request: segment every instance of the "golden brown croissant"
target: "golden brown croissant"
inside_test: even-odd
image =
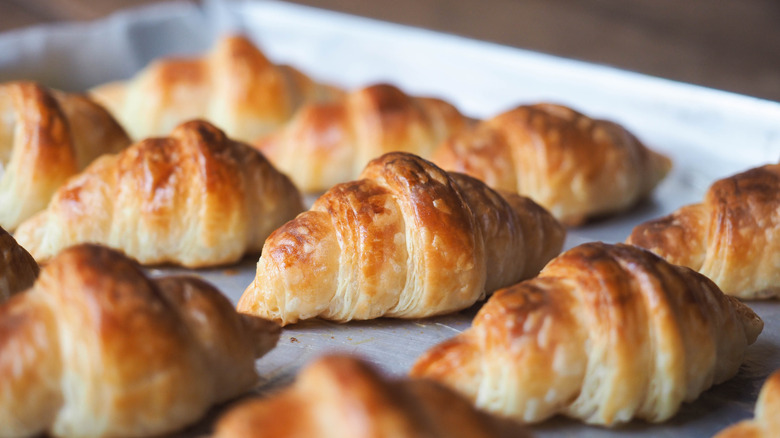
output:
[[[23,248],[17,244],[13,237],[0,227],[0,303],[6,301],[11,295],[29,288],[35,280],[39,272],[39,268],[37,264],[30,254]]]
[[[246,37],[230,36],[221,39],[211,52],[201,58],[189,59],[168,58],[155,61],[128,81],[111,83],[92,89],[91,94],[115,115],[135,139],[165,135],[180,123],[197,118],[204,118],[226,131],[230,137],[243,141],[250,141],[270,132],[288,120],[297,107],[308,101],[329,100],[341,95],[341,91],[333,87],[318,84],[290,66],[273,65]]]
[[[301,108],[290,122],[282,129],[256,143],[257,147],[281,170],[289,175],[300,189],[306,192],[322,192],[336,184],[356,179],[369,160],[393,151],[409,152],[425,158],[431,155],[436,146],[449,136],[462,130],[467,124],[467,119],[453,106],[439,99],[411,97],[394,86],[380,84],[357,90],[346,95],[344,99],[331,103],[312,103]]]
[[[671,166],[670,159],[648,149],[632,134],[617,124],[608,121],[593,119],[564,106],[548,104],[539,104],[528,106],[521,106],[483,122],[473,129],[448,140],[434,153],[432,161],[444,169],[462,172],[483,180],[492,187],[529,196],[567,225],[578,225],[592,217],[618,212],[627,209],[649,193],[667,173]]]
[[[775,371],[764,384],[759,395],[755,410],[755,419],[743,421],[724,430],[713,438],[776,438],[780,432],[780,371]]]
[[[483,409],[526,422],[538,422],[559,413],[594,424],[612,425],[638,418],[653,422],[663,421],[675,414],[683,401],[690,402],[712,385],[725,381],[737,373],[748,344],[753,343],[763,327],[763,322],[750,309],[735,298],[725,295],[707,278],[687,268],[670,264],[649,252],[632,246],[591,243],[573,248],[551,261],[537,277],[496,292],[477,314],[471,328],[454,338],[430,350],[419,359],[411,371],[412,376],[433,378],[457,389]]]
[[[44,268],[32,289],[14,296],[0,307],[0,395],[0,436],[17,438],[37,435],[46,431],[56,436],[121,437],[151,436],[178,429],[200,418],[210,406],[236,396],[250,389],[256,382],[255,359],[272,348],[278,339],[279,327],[271,322],[238,314],[229,301],[210,285],[194,277],[172,277],[149,280],[131,260],[107,248],[91,245],[82,245],[66,249]]]
[[[389,153],[370,162],[359,180],[335,186],[316,201],[311,210],[300,215],[274,232],[265,243],[254,280],[239,300],[238,311],[255,314],[287,324],[316,317],[339,321],[380,317],[417,318],[452,312],[469,306],[494,290],[534,275],[561,249],[565,233],[561,225],[546,211],[528,199],[512,194],[499,194],[473,178],[458,174],[448,174],[427,161],[408,153]]]
[[[148,139],[134,145],[117,155],[103,156],[57,191],[48,208],[21,225],[16,234],[17,240],[39,261],[46,260],[67,246],[84,242],[101,243],[120,250],[144,264],[175,263],[191,267],[214,265],[234,262],[247,252],[258,252],[269,233],[304,209],[300,195],[287,177],[277,171],[259,152],[247,145],[230,140],[220,130],[204,121],[192,121],[179,126],[169,137]]]
[[[0,85],[0,226],[10,230],[15,229],[19,223],[45,208],[54,193],[68,178],[84,168],[93,160],[103,153],[116,153],[131,143],[124,131],[105,109],[83,96],[51,90],[32,82],[11,82]]]
[[[689,267],[711,278],[725,293],[748,299],[780,296],[780,199],[780,165],[766,165],[717,181],[709,188],[703,203],[685,206],[668,216],[636,226],[626,242],[651,250],[672,263]]]
[[[511,437],[517,438],[529,436],[520,426],[501,425],[494,419],[474,409],[470,403],[445,387],[431,381],[414,379],[391,382],[384,379],[362,361],[346,356],[327,356],[306,367],[291,387],[267,399],[256,399],[242,403],[229,411],[218,422],[214,438],[249,438],[256,437],[279,438],[297,437],[370,438],[449,438],[482,437],[486,438]]]

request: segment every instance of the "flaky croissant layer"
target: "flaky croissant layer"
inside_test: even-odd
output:
[[[706,388],[731,378],[738,371],[747,346],[753,343],[764,325],[757,315],[736,299],[725,295],[707,278],[687,268],[672,265],[644,250],[632,246],[591,243],[573,248],[550,262],[537,277],[496,292],[478,313],[471,328],[454,338],[430,350],[419,359],[411,371],[412,376],[433,378],[459,390],[483,409],[526,422],[538,422],[557,414],[573,417],[592,424],[613,425],[639,418],[654,422],[664,421],[676,413],[682,402],[695,400]]]
[[[249,146],[229,139],[222,131],[205,121],[190,121],[176,128],[169,137],[145,139],[116,155],[103,156],[58,190],[47,209],[22,224],[17,231],[16,238],[39,261],[47,260],[67,246],[85,242],[100,243],[120,250],[144,264],[174,263],[190,267],[210,266],[234,262],[248,252],[258,252],[267,236],[277,227],[293,217],[304,208],[300,194],[287,177],[276,170],[260,153]]]
[[[61,437],[148,437],[174,431],[199,419],[210,406],[246,391],[256,383],[255,359],[271,349],[278,339],[279,328],[276,324],[236,313],[229,300],[212,286],[194,277],[172,277],[150,280],[133,261],[112,250],[92,245],[81,245],[63,251],[45,267],[35,285],[28,291],[14,296],[0,308],[0,437],[33,437],[45,432]]]
[[[446,170],[462,172],[483,180],[492,187],[521,194],[529,197],[547,209],[558,219],[568,225],[579,225],[589,219],[626,210],[648,194],[664,177],[671,167],[671,161],[666,157],[649,149],[624,127],[610,121],[594,119],[562,105],[538,104],[518,107],[482,122],[474,128],[453,136],[434,152],[432,161]]]
[[[383,84],[377,84],[350,92],[341,99],[327,103],[311,103],[300,108],[290,122],[281,129],[257,141],[256,145],[276,166],[289,175],[303,192],[322,192],[337,184],[356,179],[369,161],[386,153],[396,151],[413,153],[424,158],[429,157],[437,146],[448,137],[463,130],[469,122],[454,106],[440,99],[410,96],[394,86]]]
[[[528,199],[516,195],[496,192],[471,177],[447,173],[419,157],[405,153],[389,153],[370,162],[358,181],[337,185],[317,200],[311,210],[300,215],[274,232],[265,243],[254,280],[244,293],[238,305],[240,311],[265,317],[285,324],[316,317],[339,321],[381,317],[418,318],[450,312],[468,307],[494,290],[534,275],[561,250],[565,234],[561,225],[546,211]]]
[[[207,119],[238,140],[248,142],[277,128],[289,119],[295,110],[305,102],[333,100],[343,93],[336,88],[319,84],[292,67],[273,64],[247,37],[232,35],[221,38],[210,52],[198,58],[165,58],[156,60],[130,80],[106,84],[91,90],[92,96],[108,108],[121,122],[135,140],[167,134],[178,125],[189,120],[199,118]]]
[[[105,109],[84,96],[48,89],[34,82],[20,81],[0,84],[0,226],[12,231],[23,221],[45,208],[55,192],[69,178],[85,168],[88,164],[102,154],[118,152],[131,143],[124,131]]]
[[[304,369],[291,387],[266,399],[251,400],[241,403],[222,417],[216,427],[215,438],[287,438],[291,437],[328,438],[522,438],[530,435],[518,425],[502,425],[495,419],[474,409],[469,402],[443,386],[431,381],[416,379],[388,381],[364,362],[353,357],[332,355],[321,358]]]
[[[650,250],[672,263],[689,267],[711,278],[725,293],[746,299],[754,299],[780,296],[780,212],[780,163],[756,168],[716,181],[708,190],[702,203],[685,206],[667,216],[641,224],[634,228],[627,242]]]

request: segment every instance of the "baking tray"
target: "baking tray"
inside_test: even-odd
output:
[[[475,118],[487,117],[522,103],[549,101],[570,105],[593,116],[608,118],[624,124],[652,147],[673,157],[676,166],[650,199],[628,213],[569,231],[565,248],[589,241],[619,242],[625,239],[634,225],[700,199],[711,181],[756,165],[777,161],[780,156],[780,104],[609,68],[453,36],[279,2],[212,2],[199,7],[186,3],[163,4],[122,13],[90,24],[39,27],[0,35],[0,80],[33,78],[55,87],[73,90],[83,89],[110,80],[129,77],[153,58],[168,53],[189,54],[205,52],[217,36],[233,30],[249,34],[275,61],[291,63],[319,79],[349,88],[381,81],[393,82],[412,93],[444,97]],[[423,350],[466,329],[480,305],[443,317],[407,321],[386,319],[345,324],[313,321],[286,327],[277,348],[256,363],[262,378],[258,391],[266,394],[291,382],[299,368],[323,353],[337,351],[360,355],[379,366],[386,374],[402,376]],[[771,371],[780,368],[780,301],[749,302],[765,322],[764,332],[750,349],[737,377],[702,394],[695,402],[683,405],[678,415],[660,425],[636,422],[614,429],[591,427],[561,417],[532,427],[535,435],[543,437],[681,436],[706,437],[741,419],[750,417],[760,386]],[[193,271],[178,269],[150,269],[154,275],[191,272],[213,282],[235,302],[253,278],[256,258],[247,258],[235,266]],[[179,435],[196,436],[209,433],[209,419]]]

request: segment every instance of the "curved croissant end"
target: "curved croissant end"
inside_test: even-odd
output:
[[[65,247],[84,242],[100,243],[120,250],[144,264],[175,263],[191,267],[208,266],[234,262],[247,252],[258,252],[269,233],[304,209],[300,195],[287,177],[280,173],[257,151],[247,145],[230,140],[223,132],[203,120],[181,124],[169,137],[147,139],[134,145],[117,155],[103,156],[57,191],[48,208],[21,225],[16,234],[17,240],[39,261],[48,259]]]
[[[0,303],[4,302],[12,295],[27,289],[31,286],[37,277],[39,272],[38,265],[29,253],[16,242],[13,237],[0,227]]]
[[[712,279],[725,293],[747,299],[763,298],[780,296],[780,251],[780,165],[774,164],[753,169],[715,182],[709,189],[702,203],[683,207],[668,216],[636,226],[626,242],[650,250],[673,263],[689,267]]]
[[[483,122],[473,129],[449,139],[434,153],[432,161],[444,169],[463,172],[482,180],[492,187],[515,192],[531,198],[547,209],[558,219],[568,225],[578,225],[590,218],[619,212],[625,210],[650,193],[671,169],[671,160],[645,147],[635,136],[619,125],[608,121],[593,119],[564,106],[548,104],[527,105],[521,106]]]
[[[378,84],[351,92],[342,99],[332,103],[311,103],[301,108],[286,126],[273,134],[257,141],[256,146],[281,170],[289,175],[303,192],[322,192],[339,183],[356,179],[365,165],[372,159],[393,151],[408,152],[425,158],[431,155],[436,146],[452,134],[462,131],[467,125],[468,121],[455,107],[439,99],[411,97],[392,85]]]
[[[508,426],[501,427],[496,420],[475,410],[469,402],[443,386],[427,380],[408,380],[389,382],[363,362],[347,356],[325,356],[303,370],[293,386],[267,399],[257,399],[239,404],[220,419],[216,427],[215,438],[291,437],[307,437],[311,438],[336,436],[346,438],[422,437],[431,438],[494,438],[507,437],[519,438],[529,436],[520,426],[514,425],[510,435]]]
[[[129,437],[153,436],[178,429],[199,419],[211,405],[229,399],[250,389],[257,380],[254,364],[258,347],[266,349],[279,337],[279,327],[267,322],[251,321],[235,312],[230,302],[212,286],[196,278],[174,277],[149,280],[134,262],[109,249],[91,245],[82,245],[66,249],[47,265],[32,288],[0,305],[0,378],[4,384],[0,396],[0,437],[31,437],[47,431],[54,436]]]
[[[300,215],[274,232],[265,243],[254,282],[247,288],[238,305],[240,312],[259,315],[285,324],[316,317],[339,321],[381,317],[418,318],[455,311],[469,306],[495,289],[535,275],[545,263],[561,250],[565,233],[560,224],[546,211],[528,199],[509,194],[499,194],[473,178],[457,174],[450,175],[421,158],[405,153],[390,153],[371,161],[358,181],[337,185],[317,200],[311,210]]]
[[[746,420],[736,424],[720,432],[713,438],[770,438],[775,437],[780,429],[780,371],[776,371],[767,379],[762,388],[757,401],[755,409],[755,418],[752,420]]]
[[[51,90],[32,82],[8,82],[0,85],[0,180],[0,226],[12,230],[29,217],[45,208],[54,193],[70,176],[74,175],[101,154],[118,152],[131,142],[123,130],[105,109],[83,96]]]
[[[418,360],[411,372],[413,376],[433,378],[455,388],[485,410],[525,422],[538,422],[559,413],[594,424],[613,425],[639,418],[654,422],[664,421],[676,413],[683,401],[691,401],[712,385],[725,381],[737,373],[747,346],[753,343],[764,326],[760,318],[741,302],[724,294],[707,278],[687,268],[672,265],[648,252],[632,246],[591,243],[573,248],[551,261],[537,277],[496,292],[478,313],[471,328],[451,340],[431,349]]]
[[[207,119],[240,141],[251,141],[280,126],[289,119],[296,108],[309,101],[325,101],[335,99],[343,93],[334,87],[318,84],[300,72],[288,66],[275,65],[247,38],[240,36],[230,36],[220,39],[211,52],[200,58],[187,59],[167,58],[155,61],[128,81],[105,84],[92,90],[91,94],[117,117],[135,139],[165,135],[182,122],[198,118]]]

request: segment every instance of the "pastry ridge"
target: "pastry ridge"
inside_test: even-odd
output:
[[[469,402],[443,386],[431,381],[410,379],[391,382],[383,378],[363,361],[351,357],[330,355],[319,359],[304,369],[291,387],[266,399],[255,399],[241,403],[220,418],[216,427],[215,438],[250,437],[289,437],[293,436],[359,438],[420,437],[432,438],[499,437],[525,437],[530,435],[519,425],[502,424],[489,416],[474,409]]]
[[[221,131],[205,121],[191,121],[178,126],[169,137],[149,139],[139,142],[117,155],[103,156],[59,189],[48,208],[21,225],[15,237],[39,261],[48,259],[66,246],[86,242],[101,243],[120,250],[144,264],[175,263],[191,267],[212,266],[236,261],[247,252],[258,252],[271,231],[303,210],[300,194],[287,177],[280,173],[257,151],[245,144],[231,140]]]
[[[97,157],[105,153],[116,153],[129,145],[130,141],[124,131],[105,109],[91,100],[81,95],[48,89],[37,83],[28,81],[0,83],[0,150],[0,226],[12,231],[23,221],[45,208],[55,191],[69,178],[84,168]]]
[[[515,192],[529,197],[547,209],[558,219],[568,225],[580,225],[588,219],[625,210],[647,195],[664,177],[671,167],[671,160],[647,148],[631,133],[616,123],[590,118],[565,106],[542,103],[533,105],[520,106],[484,121],[460,135],[454,135],[440,146],[433,154],[432,161],[444,169],[466,173],[484,181],[493,188]]]
[[[512,194],[499,194],[470,176],[447,173],[413,154],[393,152],[371,161],[358,180],[338,185],[319,198],[311,208],[275,231],[266,241],[258,264],[256,278],[239,300],[238,311],[255,314],[287,324],[303,319],[318,317],[339,321],[387,316],[403,318],[418,318],[455,311],[469,306],[496,288],[535,275],[542,265],[561,251],[565,230],[549,213],[531,201]]]
[[[95,245],[78,245],[63,251],[44,268],[35,284],[29,291],[14,296],[0,307],[0,371],[5,389],[0,393],[0,437],[20,437],[35,436],[47,431],[56,436],[111,436],[144,437],[173,431],[197,420],[214,404],[236,396],[250,389],[256,382],[255,359],[275,346],[280,327],[270,322],[238,314],[227,299],[211,285],[194,277],[147,278],[135,263],[115,251]]]
[[[305,75],[292,67],[275,65],[247,38],[239,35],[230,35],[220,39],[209,53],[199,58],[165,58],[154,61],[130,80],[110,83],[91,89],[92,96],[107,107],[121,121],[133,138],[138,139],[166,134],[179,124],[191,119],[204,118],[223,129],[232,137],[242,141],[251,141],[286,122],[297,107],[308,101],[331,100],[343,94],[337,88],[316,83]]]
[[[672,265],[649,252],[632,246],[589,243],[574,248],[553,259],[537,277],[496,292],[477,314],[471,328],[425,353],[412,368],[411,375],[432,378],[449,385],[468,397],[480,408],[525,422],[538,422],[557,414],[569,416],[592,424],[613,425],[639,418],[652,422],[661,422],[675,414],[682,402],[690,402],[712,385],[723,382],[737,373],[747,346],[753,343],[763,327],[763,322],[753,311],[733,297],[725,295],[707,278],[687,268]]]
[[[376,84],[371,86],[355,90],[336,101],[325,103],[311,103],[300,108],[290,122],[276,132],[256,140],[254,144],[277,166],[292,177],[295,183],[305,192],[322,192],[337,184],[356,179],[365,165],[372,159],[393,151],[408,152],[425,158],[430,156],[437,145],[449,136],[462,130],[468,125],[468,119],[453,106],[440,99],[410,96],[394,86],[386,84]]]
[[[725,293],[747,299],[774,297],[780,296],[780,271],[775,267],[780,266],[780,232],[776,231],[780,225],[780,164],[771,164],[749,170],[717,181],[710,186],[702,203],[685,206],[667,216],[638,225],[625,242],[648,249],[675,264],[683,265],[700,272],[713,280]]]

